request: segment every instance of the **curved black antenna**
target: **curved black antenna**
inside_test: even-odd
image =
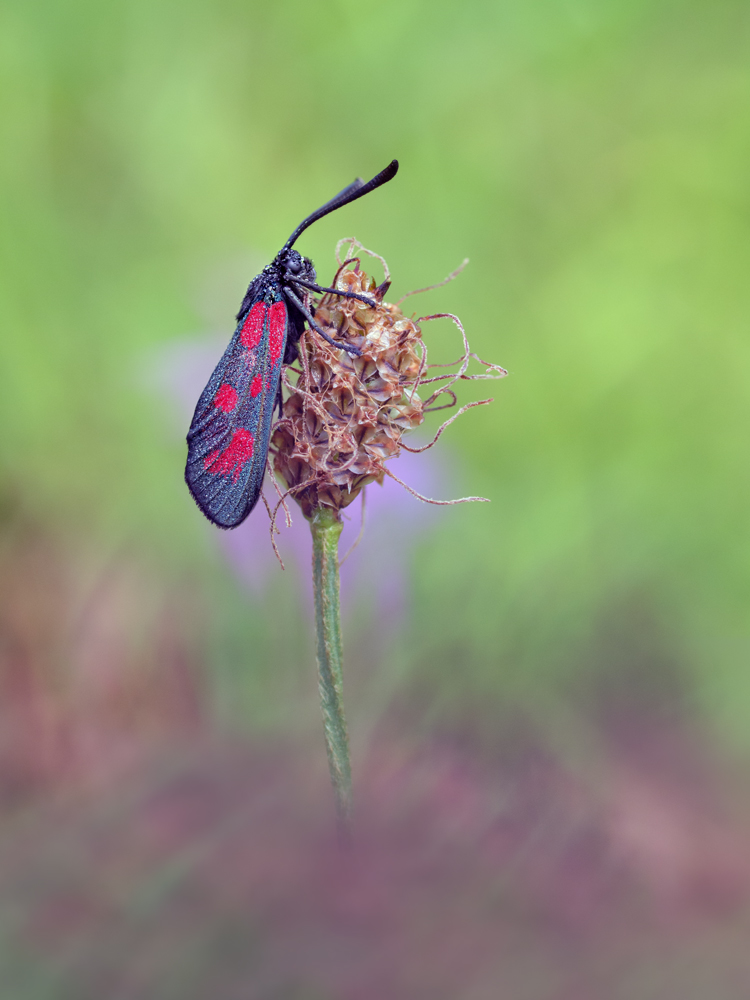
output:
[[[348,185],[334,197],[327,202],[318,211],[321,211],[339,200],[360,189],[365,183],[362,178],[356,178],[352,183]]]
[[[376,189],[393,178],[398,170],[398,161],[394,159],[388,166],[369,181],[365,183],[357,179],[345,188],[341,192],[304,220],[294,231],[284,246],[284,250],[290,248],[305,229],[324,216]]]

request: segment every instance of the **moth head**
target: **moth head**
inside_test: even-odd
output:
[[[316,279],[316,273],[312,261],[308,258],[303,257],[299,252],[293,249],[288,249],[282,252],[281,263],[287,276],[293,280],[296,278],[314,282]]]

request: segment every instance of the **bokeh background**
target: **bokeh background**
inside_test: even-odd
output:
[[[0,901],[0,978],[8,1000],[198,1000],[381,1000],[385,997],[528,1000],[741,999],[750,995],[750,719],[747,424],[748,416],[750,9],[739,0],[467,0],[382,0],[378,4],[181,0],[4,0],[0,6],[0,253]],[[195,400],[229,336],[244,288],[302,218],[356,176],[369,177],[397,155],[402,168],[394,183],[312,227],[298,245],[330,279],[336,239],[353,234],[389,260],[394,296],[441,279],[467,256],[471,265],[456,282],[411,301],[420,314],[444,309],[461,315],[475,351],[509,370],[492,406],[466,413],[424,457],[398,461],[401,478],[442,498],[482,493],[492,503],[428,509],[390,484],[371,488],[365,540],[344,568],[346,687],[358,805],[358,842],[347,857],[337,855],[316,693],[305,525],[300,517],[278,540],[288,568],[274,563],[262,510],[237,532],[221,534],[202,519],[183,486],[184,436]],[[433,361],[458,356],[455,330],[441,321],[425,326]]]

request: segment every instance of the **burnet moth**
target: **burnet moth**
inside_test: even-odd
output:
[[[375,304],[365,296],[319,286],[312,261],[292,248],[301,234],[317,220],[383,185],[396,175],[399,163],[395,160],[368,182],[357,179],[299,224],[273,261],[250,283],[239,311],[234,335],[199,399],[187,437],[188,453],[185,477],[190,492],[204,515],[219,528],[232,528],[240,524],[254,508],[260,496],[266,465],[274,410],[281,397],[281,368],[296,359],[298,342],[306,323],[327,341],[353,354],[361,353],[354,347],[334,340],[315,321],[310,310],[310,292],[327,293]]]

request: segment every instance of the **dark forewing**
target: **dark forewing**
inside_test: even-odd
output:
[[[230,344],[212,375],[198,402],[188,435],[188,456],[185,477],[191,493],[205,516],[221,528],[235,527],[251,512],[259,497],[265,470],[274,406],[277,395],[287,335],[288,321],[286,306],[278,290],[265,288],[265,296],[252,302],[248,311],[242,314]]]

